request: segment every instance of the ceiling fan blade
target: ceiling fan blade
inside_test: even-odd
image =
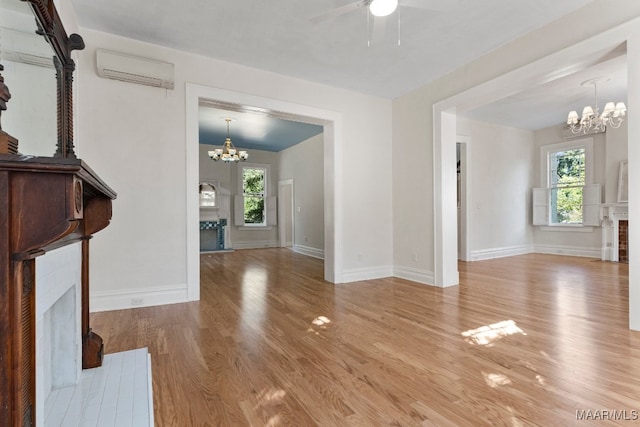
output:
[[[400,5],[403,6],[428,10],[441,11],[446,11],[456,9],[459,5],[459,0],[400,0]]]
[[[375,44],[383,41],[385,37],[386,29],[386,17],[374,17],[373,20],[372,38],[372,42]]]
[[[361,0],[357,2],[351,3],[344,6],[339,7],[324,13],[311,18],[310,21],[315,24],[328,20],[330,20],[342,15],[349,13],[365,5],[367,3]]]

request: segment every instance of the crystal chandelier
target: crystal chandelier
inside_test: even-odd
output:
[[[211,159],[215,161],[221,160],[224,162],[236,162],[243,161],[247,160],[248,156],[247,151],[241,150],[237,150],[231,141],[229,134],[229,123],[233,120],[229,118],[225,118],[227,125],[227,136],[223,148],[219,148],[214,150],[208,151],[208,154]]]
[[[581,119],[575,110],[569,112],[567,120],[567,124],[574,134],[582,133],[586,134],[590,132],[601,132],[605,130],[607,126],[614,128],[619,128],[624,120],[626,113],[626,105],[622,102],[607,102],[601,115],[598,107],[597,86],[598,82],[604,81],[601,79],[592,79],[582,83],[582,86],[593,85],[595,96],[595,106],[584,106]]]

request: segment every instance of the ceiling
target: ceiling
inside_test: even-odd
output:
[[[591,0],[400,0],[398,12],[384,18],[376,18],[369,28],[385,28],[368,48],[367,7],[358,8],[350,13],[316,23],[312,19],[337,7],[349,4],[354,0],[160,0],[102,0],[72,0],[81,26],[303,79],[388,98],[394,98],[411,91],[523,35],[588,4]],[[400,36],[401,46],[398,46],[398,18],[401,26]]]
[[[627,103],[627,75],[626,46],[622,45],[611,51],[599,53],[587,59],[588,66],[568,75],[499,100],[471,111],[461,113],[463,116],[482,121],[529,130],[537,130],[560,124],[566,121],[569,110],[576,110],[580,115],[585,105],[595,105],[594,85],[589,84],[583,85],[587,80],[602,79],[597,85],[598,105],[601,112],[606,101],[623,102]]]
[[[285,119],[267,114],[243,111],[232,111],[204,103],[199,106],[199,143],[219,146],[223,145],[227,132],[226,118],[233,119],[229,124],[229,134],[233,144],[238,148],[252,149],[277,152],[297,144],[323,132],[323,126]]]
[[[353,4],[352,0],[138,0],[134,3],[127,0],[72,0],[81,26],[324,84],[391,99],[411,91],[509,42],[580,8],[595,0],[535,0],[535,8],[529,0],[401,0],[397,14],[367,22],[368,13],[365,7],[356,8],[352,12],[327,19],[313,20],[338,7]],[[600,106],[607,100],[626,101],[626,58],[622,47],[619,52],[595,58],[576,73],[461,114],[474,119],[532,130],[563,123],[570,108],[581,111],[585,104],[593,104],[593,89],[580,86],[580,82],[600,76],[609,77],[610,81],[598,87]],[[277,151],[322,132],[321,126],[306,124],[280,117],[272,118],[246,111],[230,113],[220,106],[201,106],[201,143],[221,145],[226,135],[226,124],[223,118],[229,115],[236,120],[231,123],[231,137],[235,145],[244,148]]]

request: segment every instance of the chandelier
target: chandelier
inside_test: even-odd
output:
[[[248,156],[247,151],[241,150],[237,150],[231,141],[229,134],[229,123],[233,120],[229,118],[225,118],[227,125],[227,136],[223,148],[219,148],[214,150],[208,151],[208,154],[211,159],[215,161],[221,160],[224,162],[236,162],[243,161],[247,160]]]
[[[599,79],[592,79],[582,83],[583,88],[589,85],[594,85],[595,101],[594,106],[584,106],[581,119],[575,110],[569,112],[567,120],[567,124],[574,134],[582,133],[586,134],[590,132],[604,132],[607,126],[614,128],[619,128],[624,120],[626,113],[626,105],[622,102],[607,102],[604,107],[602,114],[600,114],[598,106],[597,87],[597,83],[607,80]]]

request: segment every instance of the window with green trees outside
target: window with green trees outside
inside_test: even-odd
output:
[[[266,170],[263,168],[258,168],[244,167],[242,176],[243,182],[244,210],[244,223],[250,225],[265,225],[265,190]]]
[[[549,156],[549,170],[550,174],[549,178],[551,194],[550,195],[550,214],[552,224],[583,224],[583,189],[585,185],[585,148],[576,148],[574,149],[551,152]]]

